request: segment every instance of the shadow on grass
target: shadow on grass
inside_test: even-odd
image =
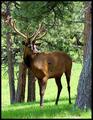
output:
[[[69,103],[69,99],[67,98],[61,98],[60,97],[59,102],[62,101],[60,102],[68,101]],[[44,103],[51,102],[55,102],[56,100],[57,99],[53,99],[47,100],[45,99]],[[72,98],[71,99],[71,100],[75,100],[75,97],[74,97]]]
[[[37,105],[39,106],[40,105],[40,101],[38,100],[39,101],[26,102],[16,103],[12,105],[10,105],[7,107],[11,106],[9,107],[14,106],[26,106],[24,105],[28,106],[26,105],[32,105],[30,106],[34,105],[32,106]],[[44,107],[45,105],[45,104],[49,104],[53,103],[52,106],[54,104],[55,106],[56,99],[50,99],[48,100],[44,99]],[[60,98],[58,103],[64,104],[62,103],[67,102],[68,102],[69,105],[69,99],[65,97],[66,98]],[[74,97],[71,98],[72,103],[73,105],[76,98]]]
[[[8,107],[15,106],[20,106],[31,105],[38,104],[39,106],[40,102],[38,99],[37,101],[27,102],[16,103],[11,105],[8,105]],[[55,106],[56,99],[47,99],[49,100],[45,99],[44,100],[44,104],[49,103],[47,104],[51,103],[49,104],[54,103]],[[69,100],[66,96],[65,98],[61,98],[60,97],[59,102],[63,103],[67,101],[68,101],[69,104]],[[72,97],[71,100],[73,104],[74,102],[72,101],[75,101],[76,97]]]
[[[60,101],[59,105],[53,105],[53,103],[51,103],[56,101],[54,100],[45,100],[45,104],[43,108],[40,108],[39,104],[36,104],[40,102],[36,101],[38,102],[32,102],[20,104],[16,104],[12,106],[8,109],[7,107],[7,109],[2,111],[2,118],[62,118],[66,117],[68,118],[72,116],[73,117],[75,116],[79,118],[81,115],[82,113],[83,112],[78,109],[74,107],[74,104],[68,104],[67,101],[69,99],[65,98],[64,99],[60,99]],[[72,100],[74,103],[75,98],[71,98],[74,100]]]

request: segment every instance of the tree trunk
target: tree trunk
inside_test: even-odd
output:
[[[91,15],[91,2],[87,1],[85,3],[85,18],[84,31],[84,51],[83,60],[85,57],[87,49],[86,45],[89,39],[89,32],[91,29],[92,13]]]
[[[77,91],[78,90],[76,101],[76,105],[80,108],[84,109],[85,108],[91,108],[92,98],[91,90],[93,89],[91,89],[92,85],[91,87],[92,84],[91,71],[92,73],[91,68],[92,64],[91,61],[91,57],[92,59],[91,54],[91,50],[92,46],[91,48],[92,42],[92,38],[91,33],[92,35],[91,30],[91,25],[89,25],[89,26],[87,25],[88,27],[84,27],[89,30],[85,30],[86,32],[86,37],[84,38],[88,39],[84,41],[86,41],[84,54],[84,58],[82,73],[81,71],[79,82],[78,87]],[[91,6],[90,9],[90,10],[89,9],[89,8],[86,10],[88,10],[89,10],[89,12],[87,11],[87,14],[90,14],[91,14]],[[86,20],[86,24],[92,24],[91,23],[91,18],[90,21],[88,21],[85,19]],[[90,2],[87,2],[86,7],[88,7],[89,7],[89,6]],[[87,15],[89,16],[90,16],[92,15]],[[89,27],[90,26],[90,29]]]
[[[12,47],[12,42],[10,38],[11,38],[11,37],[9,32],[8,31],[6,35],[7,41],[7,48],[8,62],[8,69],[9,81],[10,95],[10,102],[12,105],[15,101],[15,91],[14,78],[14,65],[13,60]]]
[[[30,101],[35,101],[36,100],[35,95],[35,77],[31,70],[29,68],[28,71],[28,95],[27,99],[28,103]]]
[[[24,102],[25,98],[25,93],[26,79],[26,67],[24,63],[22,61],[19,66],[19,77],[17,87],[16,98],[16,102]]]
[[[12,43],[10,33],[9,34],[10,29],[8,27],[6,35],[7,43],[7,49],[8,63],[8,68],[9,82],[10,96],[10,102],[12,105],[15,101],[15,91],[14,78],[14,65],[13,60],[14,56],[13,58],[12,47]],[[9,15],[10,15],[10,3],[11,2],[7,1],[6,8],[6,14]]]

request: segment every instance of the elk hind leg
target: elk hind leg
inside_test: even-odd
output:
[[[56,83],[58,88],[57,96],[55,104],[57,105],[58,103],[59,97],[62,89],[61,78],[62,77],[57,77],[59,78],[55,78]]]
[[[71,72],[65,72],[67,82],[67,86],[69,98],[69,102],[71,105],[71,101],[70,90],[70,78]]]

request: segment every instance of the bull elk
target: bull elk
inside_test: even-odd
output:
[[[67,83],[68,92],[69,98],[69,103],[71,103],[70,90],[70,80],[72,64],[72,60],[69,55],[68,55],[64,52],[60,51],[56,52],[48,52],[50,53],[44,52],[39,52],[35,50],[35,45],[36,41],[42,37],[46,34],[46,31],[42,25],[43,24],[39,24],[39,26],[36,32],[33,33],[31,37],[28,36],[22,33],[16,28],[15,21],[11,20],[11,17],[10,17],[7,23],[20,35],[26,40],[23,42],[24,48],[24,52],[23,56],[24,62],[25,63],[27,67],[31,69],[35,76],[38,80],[40,93],[40,106],[43,106],[44,100],[44,95],[48,79],[51,78],[55,78],[55,81],[58,88],[57,96],[55,104],[57,105],[58,103],[59,98],[61,90],[62,90],[61,77],[63,74],[64,72],[66,77]]]

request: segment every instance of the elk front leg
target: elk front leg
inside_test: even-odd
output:
[[[39,80],[38,82],[39,84],[40,96],[40,106],[43,106],[44,100],[44,95],[47,83],[47,79],[46,82],[44,78],[43,80]]]

